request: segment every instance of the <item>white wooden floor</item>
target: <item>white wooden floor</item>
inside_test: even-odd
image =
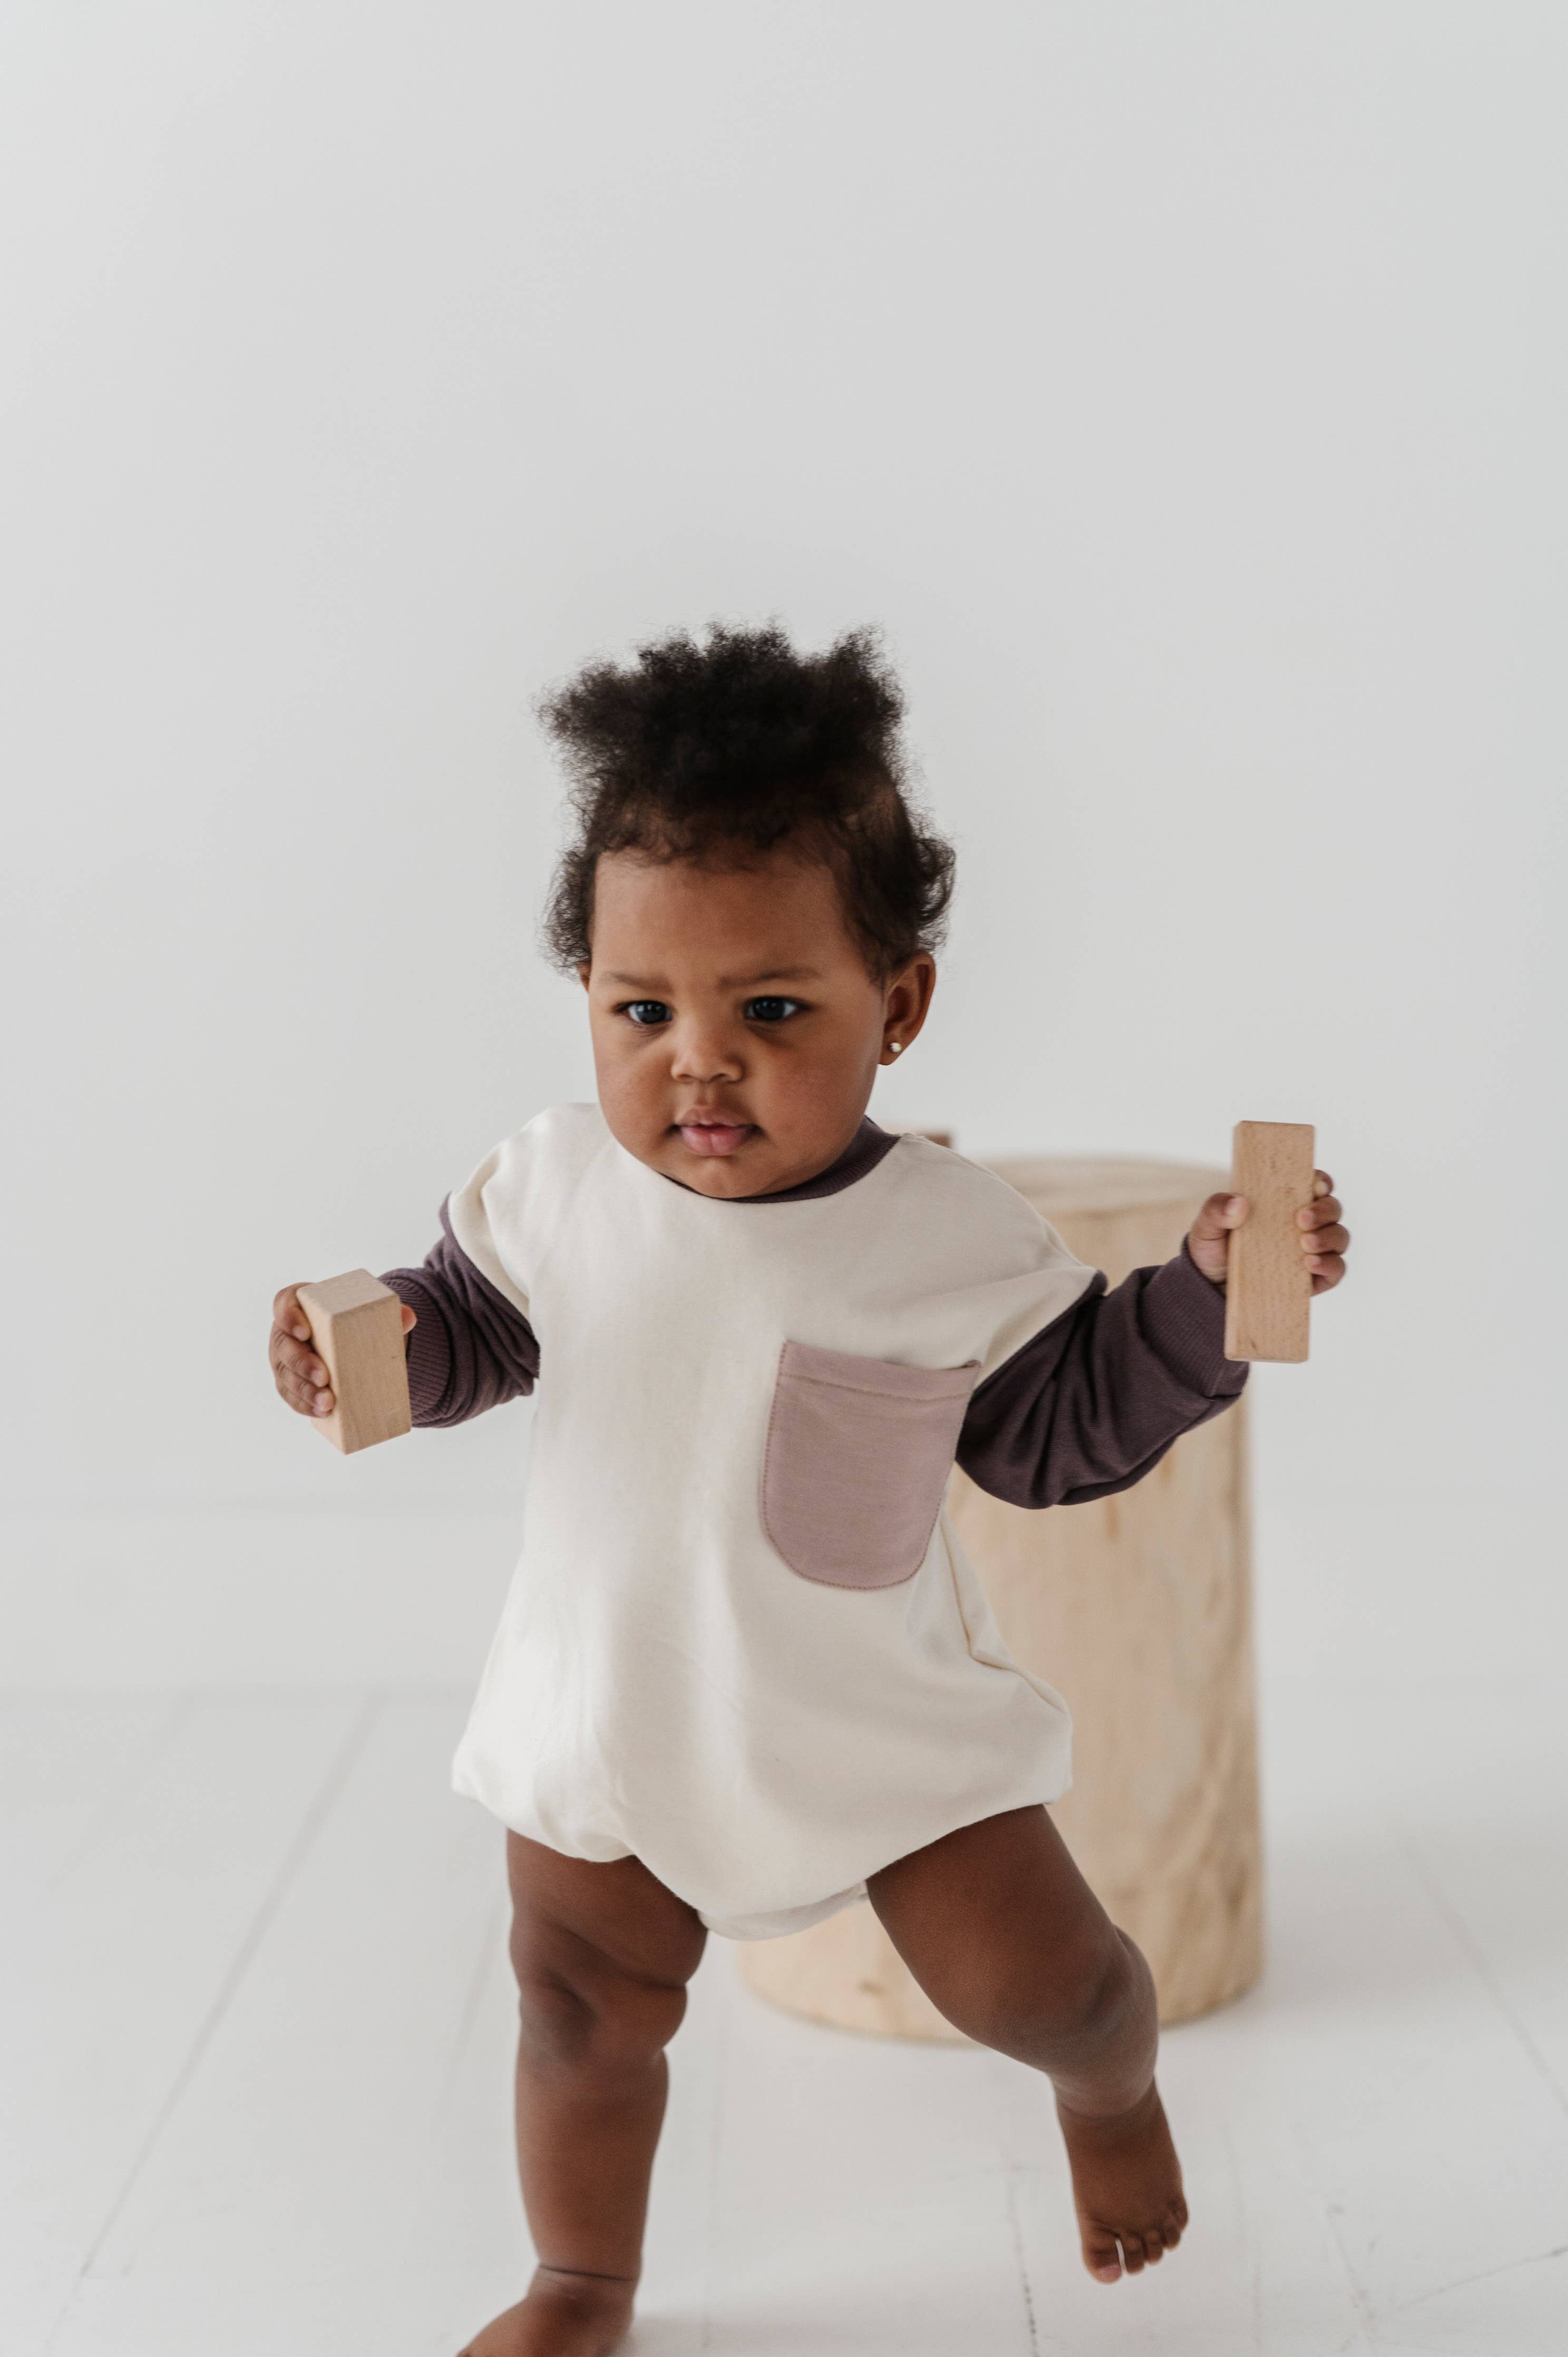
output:
[[[1195,2217],[1188,2244],[1155,2275],[1107,2290],[1081,2274],[1047,2093],[1028,2073],[987,2054],[864,2042],[769,2014],[736,1985],[732,1950],[714,1943],[678,2045],[638,2349],[646,2357],[950,2357],[1147,2352],[1165,2357],[1322,2357],[1338,2351],[1555,2357],[1568,2345],[1568,1735],[1543,1686],[1406,1689],[1277,1688],[1267,1708],[1273,1954],[1264,1986],[1227,2013],[1169,2036],[1162,2072]],[[509,2156],[509,2017],[498,1836],[480,1811],[448,1795],[446,1765],[465,1696],[447,1691],[26,1696],[4,1706],[0,1966],[0,2351],[25,2357],[451,2357],[467,2330],[514,2297],[528,2265]]]

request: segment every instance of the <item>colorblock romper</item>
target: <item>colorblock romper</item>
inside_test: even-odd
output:
[[[538,1385],[521,1554],[454,1768],[454,1783],[517,1831],[578,1859],[639,1858],[718,1932],[756,1938],[798,1929],[862,1895],[867,1875],[949,1832],[998,1812],[1058,1797],[1069,1781],[1070,1719],[1059,1695],[1013,1661],[942,1506],[954,1458],[983,1486],[1022,1505],[1071,1501],[1126,1487],[1242,1388],[1247,1368],[1222,1357],[1223,1297],[1185,1253],[1111,1291],[1015,1190],[952,1151],[865,1123],[834,1168],[784,1194],[737,1200],[706,1198],[652,1170],[618,1145],[595,1104],[551,1109],[489,1154],[444,1208],[445,1236],[423,1266],[386,1275],[420,1315],[409,1345],[415,1421],[446,1425]]]

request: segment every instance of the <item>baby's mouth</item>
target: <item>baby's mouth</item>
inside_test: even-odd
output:
[[[711,1157],[734,1154],[754,1133],[757,1125],[700,1115],[687,1118],[677,1125],[679,1135],[689,1150],[697,1155]]]

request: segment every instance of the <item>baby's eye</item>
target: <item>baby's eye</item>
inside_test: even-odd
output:
[[[619,1011],[624,1012],[633,1023],[640,1027],[654,1027],[667,1022],[671,1019],[671,1010],[665,1003],[650,999],[626,1003]]]
[[[756,997],[746,1002],[744,1011],[747,1019],[768,1024],[781,1022],[800,1009],[801,1003],[791,998],[774,996]]]

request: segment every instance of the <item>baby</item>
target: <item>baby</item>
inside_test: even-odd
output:
[[[493,1150],[442,1208],[444,1235],[420,1268],[397,1269],[415,1423],[449,1426],[540,1385],[523,1553],[453,1772],[506,1825],[521,2013],[516,2138],[537,2268],[524,2298],[475,2337],[466,2357],[601,2357],[629,2327],[671,2040],[707,1936],[771,1937],[866,1897],[916,1979],[951,2024],[1049,2077],[1069,2155],[1085,2265],[1106,2283],[1162,2259],[1187,2222],[1179,2165],[1155,2086],[1156,2004],[1146,1964],[1088,1889],[1046,1812],[1069,1784],[1069,1718],[1059,1696],[1013,1662],[941,1508],[953,1461],[993,1495],[1035,1509],[1122,1491],[1241,1393],[1248,1369],[1222,1355],[1227,1241],[1246,1203],[1210,1196],[1176,1256],[1109,1288],[1014,1189],[956,1154],[866,1117],[875,1071],[909,1049],[929,1014],[954,861],[904,786],[897,688],[865,633],[802,658],[779,630],[722,630],[643,647],[630,667],[592,666],[544,707],[571,770],[575,828],[549,904],[549,946],[586,992],[599,1102],[554,1107]],[[276,1296],[270,1356],[282,1397],[304,1415],[334,1405],[292,1285]],[[1348,1237],[1325,1173],[1299,1238],[1317,1293],[1340,1281]]]

